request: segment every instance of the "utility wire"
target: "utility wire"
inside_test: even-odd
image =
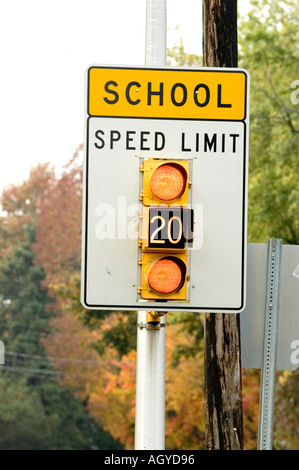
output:
[[[47,375],[62,375],[67,374],[67,372],[57,371],[43,369],[39,369],[20,367],[15,367],[3,365],[2,367],[1,365],[1,369],[11,371],[20,372],[37,373],[41,373]]]
[[[70,363],[86,365],[104,365],[111,364],[111,361],[99,361],[85,360],[75,359],[61,358],[48,356],[34,355],[29,354],[25,353],[19,353],[14,351],[6,350],[5,351],[5,355],[16,356],[35,359],[52,360],[58,362]],[[131,365],[135,362],[131,361],[120,361],[121,364],[126,365]]]
[[[20,357],[36,359],[51,360],[58,362],[72,363],[86,365],[105,365],[111,362],[108,361],[100,361],[84,360],[74,359],[62,358],[47,356],[33,355],[25,353],[19,353],[14,351],[6,350],[5,349],[5,354],[12,356],[16,356]]]
[[[45,369],[28,368],[24,367],[19,367],[3,365],[1,367],[0,365],[0,370],[16,373],[25,374],[29,374],[35,377],[48,378],[54,379],[59,376],[61,377],[64,376],[70,376],[77,377],[81,375],[79,373],[60,371]]]

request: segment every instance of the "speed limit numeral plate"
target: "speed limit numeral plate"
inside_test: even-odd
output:
[[[194,220],[193,209],[187,208],[162,208],[158,207],[149,209],[149,223],[148,244],[148,248],[157,249],[157,248],[182,249],[187,249],[188,247],[192,247],[193,241],[193,228]]]

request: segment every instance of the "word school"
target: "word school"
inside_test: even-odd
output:
[[[207,84],[201,83],[195,86],[194,90],[191,91],[191,95],[196,106],[201,107],[205,107],[209,104],[211,97],[210,87]],[[175,83],[172,87],[169,94],[171,102],[174,106],[180,107],[186,104],[188,95],[188,91],[186,85],[182,83]],[[147,105],[152,106],[152,97],[154,96],[158,98],[159,106],[164,106],[164,83],[160,81],[159,88],[154,90],[151,82],[148,82],[147,87]],[[104,86],[105,91],[111,95],[103,98],[106,103],[111,105],[116,104],[119,100],[119,94],[114,87],[118,87],[118,83],[110,79]],[[133,99],[131,95],[131,89],[138,93],[142,85],[136,81],[131,81],[126,87],[124,96],[128,104],[135,106],[139,104],[142,101],[138,98]],[[217,108],[232,108],[232,103],[222,103],[222,85],[217,83]],[[201,92],[203,92],[201,98],[200,97]]]

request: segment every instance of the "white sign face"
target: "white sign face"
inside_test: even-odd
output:
[[[118,310],[146,310],[238,313],[245,307],[246,269],[247,174],[248,160],[248,99],[249,79],[246,72],[240,69],[192,69],[192,85],[189,78],[189,69],[149,69],[93,67],[88,70],[88,99],[86,127],[83,220],[82,279],[82,304],[89,309]],[[178,301],[142,300],[138,290],[141,283],[140,251],[142,202],[139,197],[142,191],[142,177],[139,166],[148,158],[155,159],[189,161],[191,186],[189,205],[194,211],[193,245],[188,251],[187,299]],[[241,111],[234,108],[234,89],[229,86],[230,74],[233,80],[242,76],[242,84],[233,86],[243,95],[243,107]],[[167,117],[174,102],[182,115],[182,108],[189,103],[189,95],[195,101],[185,113],[187,118]],[[172,102],[166,102],[167,81],[172,83],[171,94]],[[217,90],[210,116],[206,108],[213,95],[212,90]],[[151,84],[151,101],[140,94],[142,89],[149,89]],[[148,117],[149,112],[144,103],[155,103],[152,117]],[[121,102],[122,92],[128,101],[119,109],[112,108]],[[134,111],[134,116],[128,116],[128,102]],[[92,84],[92,73],[95,69],[97,82]],[[202,87],[206,95],[195,95]],[[140,116],[136,116],[139,104],[143,106],[140,110]],[[121,80],[126,80],[126,87],[121,86]],[[196,113],[196,117],[188,118],[189,114]],[[101,112],[101,101],[106,105]],[[152,79],[153,72],[159,73]],[[104,79],[100,81],[102,71]],[[235,114],[229,114],[232,108]],[[223,75],[225,79],[221,88]]]
[[[248,253],[247,292],[247,301],[245,310],[241,314],[241,334],[242,366],[246,368],[261,368],[263,360],[265,311],[267,276],[267,244],[248,244]],[[296,370],[299,365],[299,279],[298,275],[299,257],[299,246],[291,245],[282,245],[279,302],[278,327],[276,368],[280,370]]]

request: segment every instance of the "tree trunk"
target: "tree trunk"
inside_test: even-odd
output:
[[[208,67],[238,67],[238,50],[237,27],[237,0],[203,0],[203,43],[204,65]]]
[[[210,450],[239,450],[243,449],[243,428],[242,395],[240,353],[239,314],[205,314],[205,396],[206,418],[206,448]]]
[[[220,314],[206,313],[205,318],[205,397],[206,419],[206,448],[213,450],[238,450],[243,449],[243,422],[241,368],[240,341],[240,329],[239,314]],[[204,66],[211,67],[237,67],[238,56],[237,51],[237,0],[203,0],[203,44]]]

